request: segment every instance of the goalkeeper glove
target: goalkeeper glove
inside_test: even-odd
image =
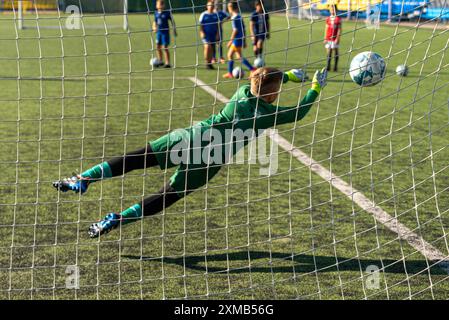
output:
[[[316,71],[312,81],[312,90],[314,90],[318,93],[320,93],[321,89],[322,89],[326,86],[327,82],[326,83],[327,77],[327,71],[324,67],[322,70],[318,70]]]
[[[307,79],[307,77],[305,73],[300,69],[292,69],[284,73],[284,83],[285,82],[286,82],[285,80],[295,82],[297,83],[302,82]]]

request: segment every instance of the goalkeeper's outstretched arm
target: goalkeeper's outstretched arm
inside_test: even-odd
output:
[[[314,102],[320,93],[322,88],[326,87],[327,72],[324,67],[321,71],[316,71],[314,77],[312,81],[312,87],[308,90],[306,94],[299,104],[300,105],[289,107],[277,107],[277,115],[276,124],[280,125],[281,124],[289,123],[298,121],[304,118],[311,108]],[[285,83],[289,81],[300,82],[298,70],[294,69],[284,73],[283,83]]]

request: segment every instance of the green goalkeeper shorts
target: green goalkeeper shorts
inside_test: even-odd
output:
[[[178,168],[170,179],[170,184],[177,192],[181,197],[205,185],[210,179],[216,175],[222,166],[223,162],[219,164],[208,164],[202,160],[202,154],[204,150],[210,143],[202,139],[203,134],[211,127],[207,120],[188,128],[175,130],[149,143],[153,152],[155,155],[161,169],[163,170],[177,166]],[[196,141],[198,145],[193,142]]]

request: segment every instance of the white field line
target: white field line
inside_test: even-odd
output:
[[[390,230],[398,235],[398,238],[405,241],[430,261],[437,263],[449,274],[449,256],[445,256],[443,253],[407,227],[374,203],[360,192],[339,177],[335,175],[315,161],[299,149],[295,147],[288,141],[273,130],[269,129],[265,133],[283,149],[288,152],[311,170],[333,186],[361,208],[372,215],[378,222],[382,224]],[[225,103],[230,100],[202,81],[191,77],[190,80],[220,101]]]

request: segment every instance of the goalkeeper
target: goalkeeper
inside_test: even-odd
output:
[[[144,148],[99,164],[78,175],[52,183],[56,189],[63,192],[70,191],[84,193],[91,183],[103,179],[122,175],[132,170],[158,166],[163,170],[177,166],[177,170],[166,185],[156,194],[146,198],[140,203],[136,204],[120,213],[110,213],[97,223],[91,224],[88,233],[93,238],[108,232],[122,224],[138,220],[145,216],[157,214],[195,190],[205,185],[238,150],[237,145],[232,137],[229,141],[219,145],[218,153],[216,148],[211,151],[211,139],[204,139],[204,135],[209,135],[212,129],[224,135],[225,131],[230,130],[233,134],[237,130],[253,130],[257,132],[277,125],[294,122],[300,120],[308,113],[321,90],[326,84],[327,70],[316,71],[311,87],[299,105],[290,107],[279,107],[272,104],[277,99],[282,83],[289,81],[298,82],[302,80],[297,68],[284,73],[274,68],[265,67],[256,70],[251,77],[251,83],[240,88],[221,111],[191,127],[185,129],[173,131],[151,142]],[[201,155],[208,154],[204,162],[204,155],[200,161],[193,159],[197,153]],[[235,147],[229,152],[223,151],[227,144]],[[239,146],[242,147],[247,144],[249,139],[245,139]],[[179,153],[188,156],[180,158]]]

